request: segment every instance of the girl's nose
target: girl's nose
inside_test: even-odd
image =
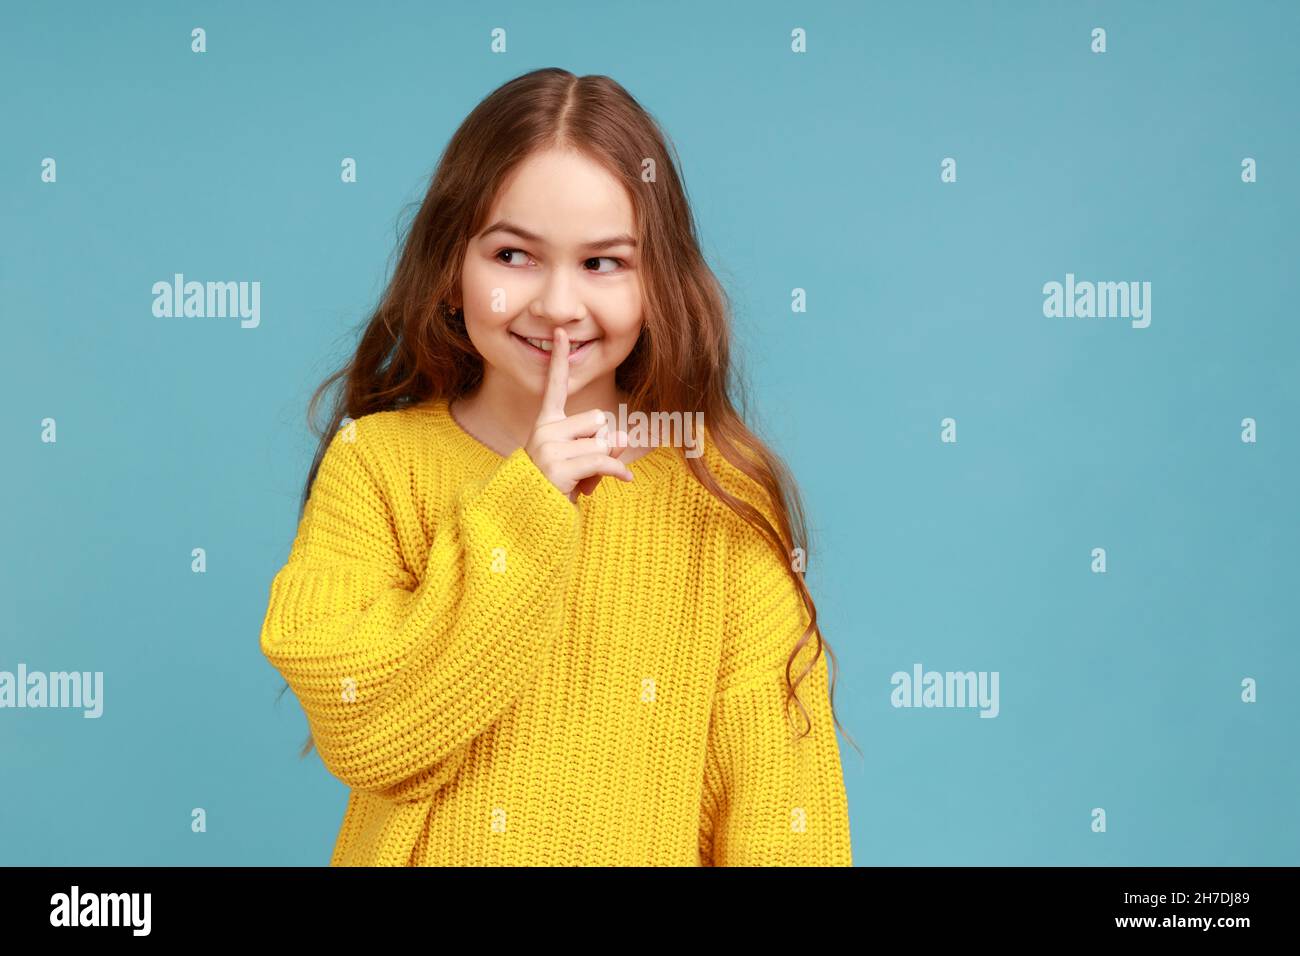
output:
[[[586,311],[573,278],[566,274],[565,270],[552,270],[545,281],[545,285],[533,306],[533,312],[540,317],[557,325],[562,325],[585,318]]]

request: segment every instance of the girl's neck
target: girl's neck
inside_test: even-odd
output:
[[[455,419],[481,442],[505,457],[525,444],[531,435],[539,413],[540,397],[512,387],[508,384],[498,385],[496,377],[488,375],[474,392],[451,402],[451,410]],[[607,381],[590,383],[580,391],[569,396],[565,410],[569,416],[593,409],[598,409],[618,415],[618,405],[627,403],[629,396],[618,390],[611,375]]]

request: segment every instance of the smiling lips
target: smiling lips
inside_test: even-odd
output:
[[[531,337],[517,336],[539,350],[546,352],[552,351],[553,347],[553,340],[549,339],[535,338]],[[570,351],[573,352],[595,339],[587,340],[570,340]]]

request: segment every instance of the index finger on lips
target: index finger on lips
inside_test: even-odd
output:
[[[567,333],[557,328],[553,334],[553,343],[546,387],[542,399],[538,423],[543,424],[559,421],[565,418],[565,407],[568,395],[569,371],[568,364],[569,344]]]

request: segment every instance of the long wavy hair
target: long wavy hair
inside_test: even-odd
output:
[[[835,724],[843,730],[833,704],[839,665],[818,627],[816,605],[792,557],[798,547],[807,556],[808,534],[798,488],[784,463],[745,424],[729,395],[738,394],[742,410],[749,406],[744,382],[731,366],[731,302],[701,253],[675,150],[652,116],[617,82],[604,75],[579,76],[559,68],[543,68],[515,77],[497,88],[476,106],[449,140],[404,240],[392,278],[364,329],[353,357],[317,388],[308,405],[308,426],[320,441],[301,497],[300,518],[331,438],[344,421],[441,397],[450,401],[470,393],[483,378],[483,361],[467,335],[459,302],[461,268],[469,239],[484,227],[498,189],[519,163],[536,152],[557,148],[576,151],[599,163],[623,184],[633,204],[644,322],[638,342],[616,372],[616,387],[630,395],[629,407],[702,412],[717,452],[765,490],[778,522],[775,527],[760,510],[725,490],[700,457],[684,459],[698,481],[730,509],[764,535],[789,572],[811,620],[787,659],[785,713],[795,701],[811,731],[811,721],[796,689],[825,649],[834,663],[830,705]],[[343,380],[325,429],[314,425],[320,401],[337,381]],[[801,649],[814,637],[819,644],[811,662],[797,675],[791,673]],[[300,754],[305,757],[315,745],[310,732]]]

